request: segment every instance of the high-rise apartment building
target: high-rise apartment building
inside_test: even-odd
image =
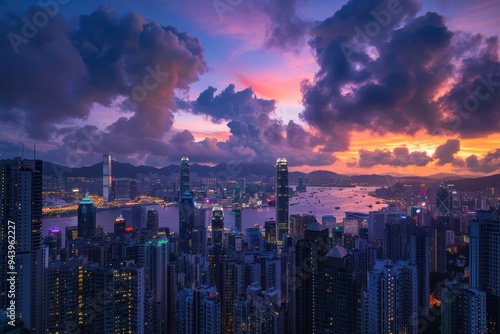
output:
[[[0,272],[0,309],[6,309],[10,304],[11,300],[15,301],[17,320],[21,319],[27,328],[34,332],[40,332],[42,328],[42,314],[43,288],[42,237],[42,160],[26,160],[19,157],[12,160],[0,160],[0,217],[1,221],[0,238],[2,253]],[[15,235],[15,269],[8,265],[8,251],[9,239],[13,237],[12,230]],[[9,291],[7,278],[12,277],[7,272],[15,272],[16,286],[16,291],[14,299],[7,296]]]

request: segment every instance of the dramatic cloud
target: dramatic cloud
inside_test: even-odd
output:
[[[465,161],[467,166],[471,171],[487,173],[496,172],[500,169],[500,149],[497,148],[496,150],[489,152],[481,159],[474,155],[469,156]]]
[[[297,13],[297,7],[300,0],[276,0],[274,1],[264,1],[260,4],[265,13],[269,15],[270,19],[269,26],[266,35],[266,41],[265,46],[269,48],[278,48],[284,50],[291,50],[297,52],[303,48],[311,23],[306,20]]]
[[[91,14],[80,16],[78,29],[72,29],[59,15],[49,19],[47,25],[39,29],[27,40],[25,20],[18,17],[3,18],[0,22],[0,34],[12,38],[0,40],[0,69],[2,73],[0,85],[5,88],[0,93],[0,111],[2,118],[11,123],[24,127],[30,137],[38,139],[48,139],[57,133],[56,123],[88,117],[91,108],[96,105],[111,107],[120,99],[123,103],[120,108],[133,112],[133,116],[120,118],[113,126],[113,135],[126,135],[139,140],[143,138],[160,138],[172,125],[174,117],[172,111],[176,109],[174,98],[174,89],[188,90],[190,84],[198,80],[198,76],[207,70],[200,41],[172,27],[163,27],[157,23],[149,21],[134,13],[121,17],[108,7],[102,6]],[[24,18],[31,18],[37,13],[45,13],[40,7],[32,7]]]
[[[412,165],[417,166],[425,166],[434,159],[428,156],[426,152],[415,151],[410,153],[407,147],[400,147],[394,148],[392,152],[387,149],[376,149],[373,151],[363,149],[359,151],[359,167],[372,167],[378,165],[386,165],[391,166],[404,167]]]
[[[216,151],[221,149],[234,159],[239,159],[249,161],[259,161],[274,163],[277,156],[286,156],[292,165],[308,165],[315,166],[333,164],[337,159],[332,154],[324,151],[325,141],[307,130],[300,125],[292,121],[285,125],[274,115],[275,109],[275,101],[257,98],[251,88],[236,92],[234,85],[230,85],[217,96],[215,87],[210,87],[201,93],[197,99],[190,104],[182,102],[183,108],[197,115],[202,115],[217,123],[226,122],[231,134],[227,141],[217,142],[214,147]],[[191,140],[191,146],[199,144]],[[219,156],[215,151],[215,156]]]
[[[416,17],[419,7],[417,1],[409,0],[351,0],[333,15],[312,29],[313,38],[310,42],[320,68],[312,81],[303,81],[302,88],[304,109],[301,116],[309,125],[319,130],[330,141],[336,143],[336,150],[347,150],[346,132],[369,130],[379,135],[392,134],[414,135],[423,131],[433,135],[448,133],[470,137],[481,136],[496,132],[500,125],[500,115],[497,111],[500,106],[500,64],[498,60],[498,38],[485,38],[480,35],[470,35],[463,33],[454,33],[448,29],[442,16],[432,12]],[[457,114],[458,104],[465,104],[463,113]],[[468,124],[457,124],[461,121]],[[477,91],[480,95],[475,97]]]
[[[437,147],[433,156],[434,159],[437,159],[436,165],[441,166],[446,164],[450,164],[460,167],[464,165],[464,161],[459,157],[457,157],[454,155],[460,151],[460,140],[456,139],[449,139],[443,144]]]

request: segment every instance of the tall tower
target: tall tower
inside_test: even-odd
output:
[[[42,292],[43,275],[41,243],[42,239],[42,160],[25,160],[21,158],[16,158],[12,160],[0,160],[0,217],[1,221],[0,238],[3,256],[1,260],[0,275],[0,309],[5,309],[10,305],[11,301],[15,301],[15,309],[17,320],[21,319],[30,330],[37,333],[42,331],[42,306],[43,296]],[[11,248],[7,248],[11,244],[12,234],[9,230],[15,232],[15,260],[14,269],[8,262]],[[16,272],[15,282],[16,286],[15,297],[10,298],[7,292],[10,290],[7,279],[13,276],[7,272]]]
[[[105,202],[111,200],[112,175],[111,164],[112,164],[111,155],[105,154],[107,155],[103,155],[103,198]]]
[[[185,193],[190,191],[190,169],[189,158],[184,156],[181,160],[180,171],[180,191],[179,198]]]
[[[226,253],[224,245],[223,247],[224,227],[224,219],[223,210],[221,207],[215,206],[212,211],[211,225],[212,233],[212,245],[209,254],[209,263],[210,279],[211,283],[215,283],[218,291],[222,291],[222,262],[226,257]]]
[[[450,190],[449,191],[448,186],[445,182],[441,183],[441,184],[436,196],[436,211],[438,216],[441,217],[450,217],[452,213],[452,194]]]
[[[500,333],[500,252],[498,245],[500,244],[500,218],[492,211],[477,211],[476,216],[476,221],[471,221],[470,226],[469,263],[470,263],[470,287],[479,289],[486,292],[488,333]]]
[[[85,197],[80,201],[78,209],[78,237],[83,238],[87,238],[91,237],[95,234],[96,228],[96,208],[93,201],[89,197]]]
[[[289,208],[288,185],[288,166],[286,158],[278,158],[276,164],[276,203],[277,241],[278,245],[282,245],[288,233]]]
[[[384,260],[377,260],[368,277],[368,309],[369,333],[418,333],[418,302],[417,267],[405,261],[399,261],[396,263],[389,259]]]
[[[296,287],[296,315],[295,319],[296,323],[296,333],[325,333],[325,320],[327,317],[325,305],[327,301],[327,296],[325,293],[325,273],[326,261],[324,260],[331,247],[331,242],[328,236],[328,229],[324,229],[316,221],[308,226],[304,234],[305,238],[296,242],[296,276],[297,280]]]
[[[430,243],[429,228],[426,226],[419,226],[415,228],[411,237],[410,256],[410,260],[412,264],[417,266],[418,276],[418,294],[419,302],[418,300],[420,314],[429,314],[429,288],[430,280],[429,251]]]
[[[192,242],[194,223],[194,204],[192,195],[188,192],[184,192],[181,196],[181,199],[179,205],[179,227],[180,249],[181,253],[192,254]]]

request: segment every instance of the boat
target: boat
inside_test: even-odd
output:
[[[339,210],[341,208],[338,206],[334,208],[337,210]]]
[[[373,208],[373,205],[371,204],[368,205],[369,208]]]

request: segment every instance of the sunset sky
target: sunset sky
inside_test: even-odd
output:
[[[111,154],[114,160],[160,167],[179,162],[181,156],[189,156],[193,163],[214,164],[225,161],[274,163],[277,157],[286,157],[293,170],[307,171],[324,169],[346,174],[381,173],[428,175],[445,172],[475,175],[495,174],[500,168],[500,69],[498,37],[500,33],[500,0],[424,0],[350,0],[185,0],[47,1],[48,8],[32,6],[33,1],[1,1],[0,32],[0,159],[19,156],[24,142],[26,156],[31,156],[36,144],[37,158],[75,167],[93,164],[101,160],[103,154]]]

